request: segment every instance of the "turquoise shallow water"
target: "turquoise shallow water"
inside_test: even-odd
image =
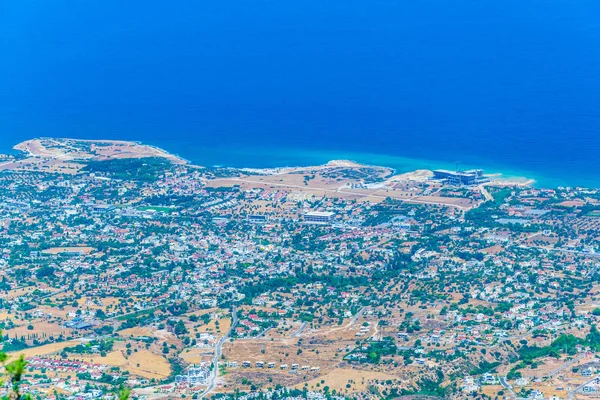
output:
[[[320,165],[332,160],[349,160],[364,164],[391,167],[399,173],[413,171],[419,169],[448,169],[453,170],[457,167],[455,162],[426,159],[419,159],[381,154],[340,151],[321,151],[301,149],[285,149],[277,148],[269,149],[253,148],[240,149],[209,148],[199,149],[191,154],[196,163],[206,166],[225,166],[263,168],[291,166],[299,166]],[[518,170],[505,166],[491,165],[483,163],[469,163],[461,162],[460,169],[483,168],[490,174],[500,174],[504,177],[519,180],[523,178],[534,179],[536,187],[553,187],[574,185],[569,180],[550,176],[544,176],[534,171]],[[592,178],[586,185],[595,187],[599,182]],[[586,183],[580,180],[580,184],[584,185]]]
[[[142,142],[156,146],[184,158],[197,165],[208,166],[263,168],[321,165],[333,160],[349,160],[364,164],[391,167],[399,173],[413,171],[419,169],[447,169],[454,170],[456,166],[456,161],[460,161],[460,169],[483,168],[488,174],[500,174],[506,178],[522,179],[520,178],[534,179],[536,187],[582,186],[593,187],[600,187],[598,176],[582,176],[571,178],[559,176],[545,175],[537,171],[516,168],[505,165],[499,165],[479,157],[467,158],[467,162],[459,159],[453,161],[406,157],[366,152],[334,150],[319,150],[302,148],[260,147],[246,147],[226,146],[204,147],[200,144],[194,142],[188,143],[179,141],[172,137],[168,140],[142,140]],[[28,137],[0,141],[0,153],[14,153],[12,145],[30,138]],[[78,138],[97,139],[104,139],[108,136],[74,135]],[[109,137],[109,139],[138,140],[137,138],[119,137]]]

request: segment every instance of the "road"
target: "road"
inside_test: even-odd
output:
[[[538,236],[542,236],[542,232],[535,232],[521,239],[514,240],[514,242],[515,244],[520,243],[531,240],[532,239]]]
[[[347,328],[351,327],[364,312],[366,308],[364,307],[362,307],[356,314],[348,324],[346,327]]]
[[[232,312],[232,321],[231,326],[227,333],[217,342],[215,349],[215,353],[212,361],[213,367],[210,375],[208,381],[208,385],[206,389],[198,398],[203,398],[211,392],[214,388],[216,383],[216,379],[218,375],[218,363],[220,358],[222,354],[222,347],[226,340],[230,337],[231,333],[236,326],[238,322],[237,312],[237,308],[234,304]]]
[[[513,392],[512,387],[508,382],[507,383],[506,377],[499,377],[499,380],[501,384],[504,388],[508,390],[513,399],[517,399],[516,394]]]
[[[300,327],[296,332],[291,335],[293,337],[300,337],[302,333],[308,324],[308,322],[303,322]]]
[[[549,378],[563,370],[574,364],[585,356],[585,354],[583,354],[564,364],[560,367],[550,372],[545,378]],[[506,377],[499,377],[499,381],[504,388],[508,390],[513,399],[517,399],[516,395],[513,391],[511,385],[507,382]],[[582,387],[598,378],[599,377],[594,377],[588,381],[572,390],[569,393],[569,399],[572,399],[575,393],[582,388]]]
[[[328,330],[315,333],[321,335],[325,334],[329,334],[333,332],[350,328],[364,312],[366,308],[362,307],[356,314],[347,324],[343,326],[339,326],[334,328],[331,328]]]
[[[560,372],[566,368],[574,364],[586,356],[586,354],[584,353],[575,358],[570,361],[567,362],[561,366],[562,367],[557,368],[546,375],[547,378],[549,378]]]
[[[536,326],[525,332],[519,335],[515,335],[504,337],[499,339],[497,343],[491,346],[488,347],[490,348],[494,348],[505,342],[510,341],[517,339],[522,339],[532,334],[533,334],[533,332],[537,330],[541,330],[554,323],[551,321],[540,325]],[[559,327],[563,325],[564,324],[561,324],[556,327]]]
[[[371,193],[364,193],[352,191],[343,191],[339,188],[335,189],[321,188],[312,188],[308,186],[295,185],[291,184],[277,183],[246,179],[236,178],[224,178],[233,181],[251,183],[259,184],[267,186],[275,186],[301,189],[306,190],[310,190],[329,193],[339,193],[362,197],[371,197],[375,198],[386,199],[391,196],[382,195]],[[419,199],[418,196],[415,198],[396,198],[396,200],[409,203],[437,205],[458,208],[467,211],[473,208],[450,203],[443,203]]]
[[[486,201],[494,201],[494,198],[485,187],[485,184],[481,184],[480,186],[479,184],[479,188]]]
[[[255,336],[251,336],[238,338],[235,340],[244,341],[248,341],[253,340],[260,339],[264,338],[267,333],[274,328],[270,327]]]
[[[568,392],[568,399],[573,399],[576,393],[582,388],[588,384],[600,378],[600,375],[598,375],[592,378],[580,385]]]
[[[560,252],[573,254],[577,254],[581,255],[585,257],[598,258],[600,258],[600,253],[591,253],[582,251],[566,249],[562,248],[553,248],[543,247],[529,246],[522,244],[519,247],[527,249],[535,249],[539,250],[542,249],[549,252]]]
[[[66,288],[64,289],[62,289],[55,292],[49,293],[45,295],[39,297],[40,300],[43,299],[49,298],[54,296],[68,291],[70,289]]]
[[[256,336],[256,338],[261,338],[265,336],[269,331],[273,329],[274,328],[270,327],[266,329]]]

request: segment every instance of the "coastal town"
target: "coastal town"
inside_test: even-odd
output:
[[[401,174],[389,168],[338,160],[319,166],[261,169],[196,166],[161,149],[139,143],[40,138],[16,145],[17,154],[4,155],[0,161],[0,322],[3,350],[13,358],[23,354],[28,363],[21,389],[36,399],[113,399],[122,387],[130,388],[132,398],[291,399],[600,399],[600,207],[600,189],[575,187],[541,188],[528,179],[505,179],[476,170],[420,170]]]

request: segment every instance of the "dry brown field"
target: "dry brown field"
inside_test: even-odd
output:
[[[313,379],[307,382],[299,384],[296,387],[300,389],[306,387],[310,390],[318,389],[327,386],[331,389],[343,394],[364,391],[368,388],[369,383],[374,380],[393,380],[399,378],[390,374],[379,372],[347,368],[336,368],[326,374]],[[345,387],[350,383],[350,388]]]
[[[81,343],[81,342],[77,340],[68,341],[57,343],[53,343],[41,346],[30,348],[20,351],[10,353],[11,356],[16,356],[22,354],[27,358],[52,354],[57,353],[61,351],[65,348],[75,346]]]
[[[55,255],[68,252],[75,252],[83,254],[89,254],[95,250],[95,248],[86,246],[80,246],[78,247],[56,247],[43,250],[42,253],[50,254]]]
[[[17,336],[19,337],[24,336],[26,337],[31,334],[38,334],[41,338],[41,334],[45,333],[49,336],[57,336],[61,334],[65,336],[69,336],[72,330],[63,327],[57,323],[52,323],[44,321],[38,321],[34,322],[26,323],[22,325],[12,329],[6,329],[3,333],[8,335],[11,338]],[[28,326],[32,326],[34,328],[32,330],[28,329]]]
[[[144,349],[138,349],[138,352],[132,352],[131,356],[126,356],[124,350],[115,350],[107,354],[104,358],[99,355],[84,355],[78,354],[70,355],[68,359],[79,360],[93,363],[106,364],[110,366],[116,366],[133,374],[145,378],[163,379],[169,376],[171,370],[169,362],[162,356],[153,353]]]

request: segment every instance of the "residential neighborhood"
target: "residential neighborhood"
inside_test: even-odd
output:
[[[600,295],[600,190],[575,187],[539,188],[530,183],[496,179],[472,185],[453,186],[424,170],[399,175],[389,168],[336,161],[321,166],[268,169],[204,168],[156,155],[149,157],[86,159],[79,155],[67,163],[81,162],[77,169],[38,170],[37,165],[50,165],[52,158],[36,157],[17,159],[0,172],[0,284],[2,288],[0,315],[4,350],[11,358],[23,354],[28,363],[21,389],[35,398],[72,399],[113,398],[122,387],[130,388],[132,398],[295,398],[397,399],[406,396],[459,399],[588,399],[600,392]],[[92,150],[81,144],[80,152]]]

